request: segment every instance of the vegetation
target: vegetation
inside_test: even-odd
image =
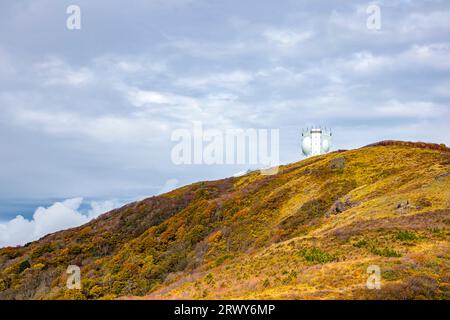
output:
[[[403,231],[401,231],[397,232],[396,237],[398,240],[405,241],[413,241],[418,239],[418,238],[415,233],[405,230]]]
[[[276,175],[266,176],[254,171],[244,176],[194,184],[114,210],[81,227],[55,233],[22,247],[0,249],[0,299],[113,299],[134,296],[150,298],[228,299],[251,298],[323,299],[327,298],[448,299],[450,195],[450,150],[442,146],[389,142],[354,150],[339,152],[313,157],[282,167]],[[382,271],[382,290],[371,291],[365,287],[368,265],[379,265]],[[69,264],[81,267],[82,290],[66,289],[66,271]],[[338,202],[350,205],[329,215],[330,209]]]
[[[306,248],[302,249],[299,251],[299,255],[303,257],[306,261],[314,263],[326,263],[331,262],[336,260],[338,259],[334,256],[317,248],[313,247],[315,248]]]

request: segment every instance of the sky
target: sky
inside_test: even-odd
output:
[[[175,130],[184,129],[190,130],[195,122],[201,122],[204,128],[224,131],[237,128],[278,129],[281,164],[301,160],[300,138],[301,128],[319,124],[333,130],[333,149],[350,149],[387,139],[419,141],[450,144],[450,1],[414,1],[285,1],[147,0],[109,1],[19,0],[0,2],[0,246],[22,244],[54,231],[81,224],[103,212],[126,203],[197,181],[224,178],[248,169],[248,165],[175,164],[170,156],[175,142],[170,138]],[[81,13],[81,29],[69,30],[67,26],[68,5],[78,5]],[[380,28],[371,28],[367,23],[373,13],[366,10],[374,3],[380,10]]]

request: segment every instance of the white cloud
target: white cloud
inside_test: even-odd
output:
[[[392,64],[388,58],[381,56],[374,56],[371,52],[363,51],[365,52],[360,52],[353,54],[352,59],[348,62],[352,70],[358,73],[367,74],[384,71]]]
[[[147,55],[135,55],[131,56],[113,55],[105,55],[93,58],[93,69],[106,73],[115,78],[118,76],[125,76],[131,74],[135,74],[144,73],[146,76],[160,74],[168,71],[167,66],[163,59],[156,60],[152,57]]]
[[[368,33],[368,29],[366,25],[366,21],[367,17],[366,11],[367,5],[365,6],[357,6],[350,12],[334,10],[331,13],[328,18],[328,23],[330,27],[334,30],[338,30],[343,33],[338,35],[343,35],[350,32],[356,35]]]
[[[184,95],[175,94],[168,92],[161,92],[136,88],[133,87],[125,89],[125,93],[131,105],[140,108],[135,114],[143,118],[152,119],[161,119],[160,127],[166,128],[169,124],[168,118],[171,124],[175,124],[180,121],[192,121],[195,119],[199,119],[204,113],[199,99]]]
[[[412,45],[400,51],[389,54],[376,54],[368,50],[352,53],[345,58],[340,58],[326,60],[310,69],[316,72],[307,71],[303,72],[310,75],[315,75],[319,74],[324,75],[337,74],[350,80],[352,76],[359,76],[365,79],[369,76],[376,75],[392,75],[399,71],[403,72],[423,70],[430,71],[446,71],[450,69],[450,43],[432,43],[424,45]]]
[[[437,118],[443,115],[446,111],[446,107],[431,102],[425,101],[417,101],[401,102],[394,100],[390,100],[385,104],[374,109],[378,116],[387,117],[412,118],[424,119],[425,118]]]
[[[65,85],[76,86],[85,85],[91,82],[94,78],[93,74],[90,69],[86,67],[76,68],[70,66],[63,61],[56,58],[52,58],[44,62],[35,65],[36,70],[42,79],[44,85]]]
[[[89,220],[93,219],[104,213],[112,210],[121,206],[122,205],[119,201],[115,200],[106,200],[102,201],[91,201],[90,204],[90,208],[87,213],[88,215]]]
[[[171,191],[175,189],[179,186],[179,182],[178,179],[174,178],[167,180],[157,193],[158,194],[163,194]]]
[[[16,121],[25,127],[29,128],[42,130],[47,133],[56,135],[63,134],[70,134],[94,139],[104,143],[116,143],[120,142],[131,143],[145,143],[154,138],[156,131],[163,132],[167,129],[166,125],[148,117],[137,115],[125,115],[127,116],[111,115],[87,116],[66,111],[56,112],[29,108],[17,108],[11,111]]]
[[[239,70],[238,70],[228,72],[208,74],[199,76],[194,76],[181,78],[175,83],[180,86],[184,86],[190,88],[205,89],[210,90],[214,87],[217,88],[221,88],[238,91],[243,91],[245,86],[249,84],[256,77],[250,72]]]
[[[132,89],[129,93],[129,98],[133,105],[140,107],[149,104],[165,104],[174,103],[180,100],[180,97],[168,96],[168,95],[153,91],[148,91],[136,89]]]
[[[56,202],[52,205],[46,208],[42,207],[37,208],[31,220],[26,219],[20,215],[7,222],[0,223],[0,247],[9,246],[24,245],[25,243],[37,240],[47,234],[62,230],[79,226],[86,223],[104,213],[116,208],[120,205],[116,200],[99,201],[92,201],[90,204],[91,207],[86,214],[79,210],[84,198],[73,198],[60,202]]]
[[[121,61],[117,62],[116,66],[119,70],[127,72],[136,72],[141,71],[144,69],[143,66],[138,63],[136,63],[125,61]]]
[[[293,47],[311,38],[313,33],[307,32],[296,31],[288,29],[277,29],[271,28],[264,31],[263,35],[269,42],[274,43],[279,46],[288,48],[289,47]]]
[[[448,22],[450,19],[450,11],[446,10],[444,11],[433,11],[424,13],[420,12],[415,12],[410,14],[404,19],[402,19],[398,25],[398,29],[399,33],[406,35],[415,36],[419,36],[432,35],[432,33],[450,31],[450,26]]]
[[[400,55],[400,59],[404,59],[404,66],[412,67],[413,66],[417,67],[417,65],[421,66],[430,67],[434,69],[441,70],[446,70],[450,69],[450,45],[447,43],[435,43],[427,45],[415,45]]]
[[[153,119],[161,119],[165,124],[170,118],[170,123],[169,127],[190,126],[193,121],[202,121],[212,126],[223,124],[230,125],[229,120],[235,116],[242,116],[246,111],[248,107],[238,102],[236,95],[224,92],[211,93],[215,91],[208,90],[208,94],[204,96],[194,97],[186,95],[175,94],[170,92],[161,92],[136,88],[126,88],[125,93],[128,98],[132,106],[139,107],[136,113],[143,117],[149,117]]]

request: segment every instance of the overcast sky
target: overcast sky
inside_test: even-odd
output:
[[[315,124],[333,128],[333,149],[354,148],[385,139],[414,140],[450,144],[450,1],[283,1],[145,0],[112,1],[13,0],[0,2],[0,220],[5,228],[7,221],[20,214],[29,220],[38,206],[48,207],[70,198],[69,209],[88,216],[94,207],[108,208],[195,181],[225,177],[245,169],[245,166],[174,165],[170,157],[172,147],[171,134],[176,128],[190,128],[193,121],[201,121],[206,129],[253,128],[276,128],[280,130],[281,163],[293,162],[301,158],[300,128]],[[66,9],[71,3],[81,7],[81,30],[68,30]],[[367,8],[374,2],[381,8],[381,29],[375,30],[367,28]]]

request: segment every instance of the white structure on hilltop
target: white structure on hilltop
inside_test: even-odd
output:
[[[324,128],[317,127],[313,127],[302,130],[302,151],[305,156],[313,156],[322,154],[326,153],[330,150],[331,146],[331,137],[332,135],[331,130]]]

